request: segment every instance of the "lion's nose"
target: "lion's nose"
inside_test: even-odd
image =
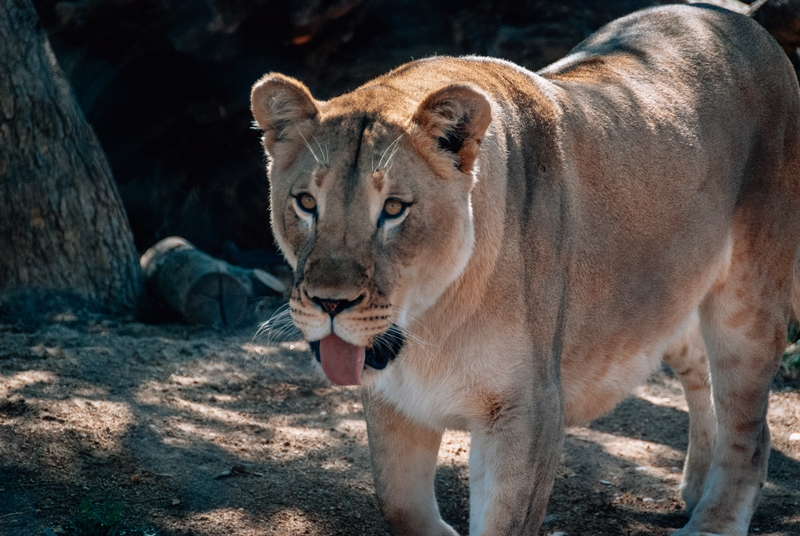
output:
[[[316,297],[311,297],[311,300],[321,308],[321,309],[332,317],[349,308],[353,307],[359,303],[365,298],[363,294],[354,300],[339,299],[339,300],[324,299]]]

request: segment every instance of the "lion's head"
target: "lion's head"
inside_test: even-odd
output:
[[[361,384],[362,369],[382,369],[401,351],[405,331],[462,273],[473,251],[474,235],[470,195],[474,185],[479,147],[492,118],[490,101],[481,91],[466,85],[450,85],[414,98],[414,88],[406,92],[377,82],[326,102],[316,101],[299,81],[273,73],[259,80],[252,90],[252,113],[264,135],[263,142],[269,158],[272,227],[281,249],[294,270],[295,282],[290,301],[291,318],[314,349],[326,375],[334,384]]]

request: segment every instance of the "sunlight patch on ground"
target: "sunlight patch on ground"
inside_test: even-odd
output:
[[[135,419],[127,404],[114,402],[73,397],[69,399],[57,401],[48,400],[45,409],[40,410],[42,418],[32,421],[31,432],[44,435],[57,430],[63,430],[66,425],[77,433],[88,444],[92,444],[96,447],[102,446],[108,448],[110,443],[116,442],[134,423]],[[33,406],[45,405],[43,399],[30,398],[26,402]]]
[[[16,433],[5,437],[11,440],[5,445],[0,439],[0,458],[7,464],[32,465],[35,460],[38,474],[47,481],[57,482],[63,480],[73,487],[85,477],[80,471],[83,459],[104,460],[116,455],[122,450],[121,440],[136,422],[128,404],[76,397],[60,400],[32,397],[25,399],[25,405],[29,408],[16,425]],[[28,440],[26,446],[21,441],[25,436]]]
[[[73,423],[76,430],[85,429],[88,433],[108,435],[122,435],[135,421],[134,415],[127,404],[103,400],[96,400],[74,397],[63,401],[50,402],[48,412],[52,416],[57,416]],[[97,431],[98,427],[102,428],[102,432]]]
[[[635,390],[633,394],[637,397],[658,406],[672,408],[684,412],[688,412],[688,409],[682,387],[679,380],[659,374],[657,381],[651,381],[646,384],[638,386]]]
[[[292,534],[315,534],[319,532],[315,522],[308,517],[304,512],[294,508],[290,508],[278,512],[271,516],[265,528],[269,531],[268,534],[279,534],[283,535]]]
[[[363,407],[361,402],[349,401],[345,401],[336,405],[332,410],[333,414],[345,416],[346,415],[350,415],[354,413],[359,413],[363,412]]]
[[[196,441],[209,441],[213,442],[219,436],[219,431],[209,427],[186,421],[178,417],[165,419],[165,426],[161,428],[153,426],[154,429],[162,435],[161,440],[166,444],[172,446],[184,446]]]
[[[28,370],[9,376],[0,376],[0,396],[8,396],[11,392],[18,391],[27,386],[39,383],[57,383],[57,376],[51,372],[47,371]]]
[[[788,391],[774,392],[770,394],[770,404],[768,418],[773,429],[772,436],[773,447],[796,460],[800,460],[800,440],[793,439],[793,434],[800,434],[800,405],[796,403],[796,395]],[[775,432],[776,427],[781,432]]]
[[[213,428],[197,422],[192,422],[178,416],[166,418],[160,425],[151,424],[151,429],[160,436],[160,441],[172,447],[191,448],[201,443],[213,444],[217,448],[229,453],[242,461],[257,463],[263,462],[265,457],[270,455],[276,448],[269,438],[259,435],[255,435],[250,431],[244,430],[240,427]]]
[[[187,526],[191,529],[188,534],[203,535],[234,534],[230,527],[236,527],[235,534],[258,535],[264,534],[263,522],[253,518],[245,508],[217,508],[210,510],[188,514],[188,515],[166,520],[167,527],[180,533],[184,533]]]
[[[352,468],[353,464],[350,462],[339,459],[335,459],[333,460],[327,460],[320,463],[319,466],[320,468],[333,473],[344,473]]]
[[[591,442],[599,445],[611,456],[624,458],[637,464],[636,470],[665,481],[679,483],[681,478],[681,470],[684,458],[684,453],[660,443],[641,440],[625,436],[616,435],[580,427],[571,427],[566,430],[568,436],[578,440]]]
[[[280,352],[280,348],[276,346],[269,346],[252,343],[247,343],[240,345],[240,348],[246,352],[248,356],[256,355],[259,356],[265,356],[278,353]],[[288,343],[282,343],[280,347],[292,350],[296,349],[288,344]]]
[[[469,432],[447,430],[443,437],[438,456],[438,464],[461,465],[468,465],[470,442],[470,436]]]
[[[646,391],[646,388],[639,387],[634,396],[657,406],[672,408],[680,411],[687,412],[688,410],[683,400],[676,400],[672,398],[665,397],[652,394]]]
[[[285,437],[289,437],[296,441],[304,442],[309,445],[313,445],[320,442],[327,446],[332,443],[332,439],[329,433],[325,430],[314,428],[282,426],[275,429],[275,434],[276,438]]]
[[[337,423],[336,427],[335,427],[337,431],[351,433],[359,433],[361,432],[366,433],[366,422],[362,419],[342,419]]]
[[[211,419],[228,425],[239,426],[248,425],[263,428],[268,428],[265,422],[247,417],[241,413],[206,404],[196,402],[176,397],[171,397],[166,401],[170,406],[186,410],[200,416],[204,419]]]
[[[332,462],[340,459],[333,460],[329,455],[342,448],[344,453],[352,453],[352,448],[356,445],[364,446],[366,442],[366,435],[360,440],[354,440],[349,436],[328,429],[310,428],[299,424],[299,426],[276,426],[268,447],[271,459],[278,460],[283,463],[315,457],[322,455],[327,461]],[[338,463],[330,466],[337,471],[348,470],[353,460],[345,460],[349,463]]]

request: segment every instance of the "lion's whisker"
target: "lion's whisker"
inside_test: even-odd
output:
[[[412,324],[424,330],[426,334],[429,339],[434,339],[433,335],[427,327],[421,322],[417,319],[410,316],[411,315],[406,314],[406,318],[410,320]],[[420,337],[417,337],[411,333],[409,328],[407,328],[397,325],[398,328],[402,330],[404,334],[410,337],[416,337],[419,341],[421,343],[432,346],[437,347],[438,345],[434,343],[426,341]],[[404,307],[395,306],[396,310],[401,313],[407,313],[407,311]]]
[[[320,154],[323,160],[321,164],[322,166],[327,167],[329,166],[329,161],[325,150],[320,143],[316,136],[312,134],[312,138],[315,142],[320,152]]]
[[[283,304],[272,316],[272,317],[261,325],[253,337],[253,342],[264,335],[266,339],[265,345],[273,345],[286,339],[293,335],[299,335],[299,331],[294,324],[290,314],[289,304]]]
[[[392,157],[396,152],[399,147],[398,143],[405,133],[401,133],[397,138],[386,147],[379,161],[377,166],[373,168],[373,173],[378,170],[383,168],[383,161],[386,155],[390,150],[393,151],[389,157],[387,161],[387,165],[391,161]]]
[[[387,173],[390,171],[393,164],[393,159],[399,150],[400,146],[398,145],[397,144],[390,154],[385,165],[387,169]],[[398,137],[397,142],[400,138]],[[402,133],[401,136],[402,138]]]
[[[321,160],[316,154],[306,138],[303,134],[299,127],[295,126],[296,129],[300,135],[305,145],[311,153],[313,157],[319,166],[325,167]]]

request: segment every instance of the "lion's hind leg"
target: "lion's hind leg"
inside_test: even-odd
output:
[[[711,462],[713,448],[717,425],[712,402],[710,375],[706,350],[700,329],[698,314],[693,314],[685,334],[670,346],[665,353],[664,360],[672,369],[678,377],[682,385],[687,403],[690,419],[689,440],[681,487],[681,493],[686,505],[687,514],[691,515],[700,499]]]
[[[719,534],[744,536],[765,479],[770,448],[770,435],[766,418],[770,383],[779,365],[786,338],[792,263],[795,255],[793,240],[782,233],[778,219],[759,217],[760,207],[741,207],[734,221],[733,244],[730,267],[700,306],[700,326],[708,353],[717,430],[711,461],[701,495],[688,524],[677,535]]]

